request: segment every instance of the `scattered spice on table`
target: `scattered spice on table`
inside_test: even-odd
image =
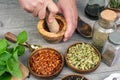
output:
[[[30,66],[31,66],[33,71],[38,74],[43,75],[48,75],[52,74],[58,70],[61,66],[60,64],[62,63],[60,55],[58,55],[58,53],[56,51],[47,49],[43,49],[45,50],[41,50],[37,52],[37,53],[32,56],[32,60]]]

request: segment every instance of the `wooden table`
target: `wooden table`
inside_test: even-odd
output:
[[[0,21],[4,22],[3,23],[3,26],[0,27],[0,38],[4,38],[4,34],[9,31],[17,35],[20,32],[24,30],[26,30],[28,34],[28,39],[27,41],[32,44],[38,44],[43,46],[44,47],[49,47],[57,49],[59,51],[64,54],[67,47],[72,44],[76,42],[83,41],[87,41],[85,42],[91,43],[92,41],[92,39],[88,39],[84,38],[80,35],[75,32],[71,39],[66,42],[62,42],[57,44],[51,44],[46,42],[40,35],[38,31],[36,26],[37,26],[38,19],[32,16],[32,14],[30,14],[23,10],[19,4],[18,0],[0,0]],[[118,64],[115,65],[111,67],[108,66],[102,62],[101,63],[97,70],[88,74],[81,74],[88,78],[90,80],[102,80],[110,75],[111,73],[115,73],[120,72],[120,59],[118,63]],[[84,13],[84,8],[86,4],[87,0],[77,0],[77,5],[80,18],[89,24],[92,26],[90,27],[92,27],[95,21],[93,21],[87,18]],[[65,65],[62,71],[59,75],[58,77],[54,78],[54,80],[59,80],[64,76],[70,74],[78,74],[74,72]],[[21,62],[26,66],[27,66],[27,62],[28,56],[29,56],[31,52],[26,48],[26,50],[25,54],[20,57]],[[38,80],[31,75],[29,76],[31,77],[26,79],[27,80]]]

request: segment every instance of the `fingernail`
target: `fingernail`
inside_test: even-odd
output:
[[[68,39],[63,39],[64,42],[68,41],[66,40]]]

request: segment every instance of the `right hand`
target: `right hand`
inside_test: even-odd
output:
[[[46,8],[48,8],[48,9],[52,15],[56,14],[58,11],[58,9],[56,5],[53,1],[54,0],[19,0],[20,4],[21,4],[22,8],[28,12],[32,13],[34,16],[39,18],[40,19],[44,19],[46,15]],[[51,14],[49,17],[49,19],[52,18]],[[49,20],[49,21],[50,21],[51,20]]]

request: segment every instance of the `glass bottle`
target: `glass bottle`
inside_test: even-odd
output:
[[[115,64],[115,62],[116,64],[119,59],[120,53],[120,39],[119,35],[120,37],[120,32],[112,32],[114,33],[110,33],[108,37],[108,39],[105,43],[102,51],[102,55],[103,63],[104,61],[107,65],[111,66]]]
[[[92,41],[93,39],[93,45],[101,52],[102,49],[104,44],[108,37],[109,33],[111,33],[115,31],[116,31],[116,25],[114,21],[116,20],[117,16],[117,15],[114,11],[110,10],[106,10],[108,9],[104,10],[100,13],[100,19],[97,21],[95,23],[93,27],[93,36]]]
[[[105,0],[89,0],[84,10],[85,13],[87,17],[93,20],[98,20],[99,18],[99,16],[100,12],[104,9],[105,5]]]

